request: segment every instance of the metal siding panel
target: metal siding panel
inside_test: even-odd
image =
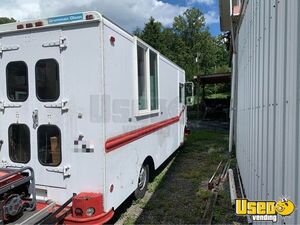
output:
[[[263,73],[263,78],[264,82],[263,89],[263,129],[262,134],[263,140],[262,151],[263,149],[262,164],[262,193],[261,198],[263,199],[267,199],[267,179],[268,175],[267,172],[269,160],[268,159],[268,134],[269,106],[268,108],[269,100],[269,91],[268,93],[269,85],[269,56],[268,52],[269,48],[269,9],[267,1],[263,1],[264,6],[264,15],[263,20],[264,18],[263,40],[264,44],[263,49],[263,62],[264,66]]]
[[[264,25],[263,21],[264,13],[264,1],[260,1],[260,7],[259,5],[260,11],[260,23],[259,40],[259,59],[260,63],[259,70],[259,103],[258,107],[259,117],[259,132],[258,137],[259,141],[258,146],[258,159],[257,164],[258,162],[257,170],[258,174],[257,175],[258,182],[257,187],[257,191],[258,193],[257,198],[260,199],[262,198],[262,167],[263,161],[262,163],[263,157],[263,106],[263,93],[264,79],[263,81],[264,75],[263,71],[264,67],[264,61],[263,56],[264,58],[263,52],[264,46],[263,39]]]
[[[284,32],[282,24],[283,19],[282,16],[282,3],[279,1],[277,1],[275,9],[276,11],[276,50],[275,54],[276,58],[275,63],[275,68],[276,72],[275,77],[276,78],[275,85],[275,103],[274,101],[275,107],[275,116],[276,120],[275,125],[275,149],[274,147],[275,155],[275,161],[277,164],[282,166],[276,166],[274,171],[276,175],[274,178],[274,198],[278,199],[277,198],[282,195],[282,175],[283,166],[282,162],[283,154],[282,144],[284,139],[282,130],[283,116],[282,101],[283,97],[282,93],[283,93],[282,89],[283,77],[283,52],[284,36]]]
[[[275,57],[275,46],[276,48],[275,39],[275,35],[271,35],[275,33],[275,24],[274,20],[275,16],[275,11],[273,6],[274,2],[274,0],[271,1],[273,2],[269,5],[270,9],[271,16],[270,17],[270,47],[269,52],[270,62],[269,67],[270,65],[270,75],[269,84],[270,82],[269,91],[269,113],[270,111],[269,120],[270,118],[269,125],[269,131],[268,129],[269,135],[269,156],[270,162],[268,170],[268,189],[267,196],[269,200],[274,199],[274,164],[275,166],[274,159],[274,148],[275,130],[274,123],[275,125],[275,120],[274,99],[274,94],[275,78],[274,73],[275,75],[275,68],[274,70],[275,61],[274,63]]]
[[[254,118],[253,130],[254,144],[253,148],[254,152],[253,171],[252,178],[253,176],[253,182],[252,186],[253,190],[253,199],[257,199],[257,171],[258,151],[258,134],[259,136],[258,129],[258,112],[257,108],[258,102],[259,80],[258,78],[259,74],[259,63],[260,65],[259,56],[259,45],[258,41],[259,33],[259,23],[260,25],[259,16],[259,0],[256,0],[256,9],[255,14],[256,12],[255,19],[256,17],[255,24],[255,64],[254,85],[254,94],[255,96],[253,108]]]
[[[299,77],[300,73],[300,67],[299,63],[300,59],[300,46],[299,44],[295,46],[297,47],[292,46],[296,49],[296,58],[295,56],[296,62],[295,66],[296,76],[296,93],[293,93],[294,95],[296,94],[296,104],[295,106],[296,110],[295,125],[296,123],[295,142],[295,172],[295,176],[292,177],[295,178],[295,201],[297,206],[299,207],[300,202],[299,193],[299,183],[300,181],[298,171],[299,173],[299,155],[300,157],[299,150],[300,141],[299,132],[299,126],[300,128],[299,119],[299,114],[300,110],[299,109],[300,87],[300,81]],[[300,37],[300,30],[299,26],[300,22],[300,14],[299,16],[300,8],[300,4],[298,0],[294,0],[295,4],[294,9],[296,9],[292,15],[291,13],[291,19],[296,21],[295,22],[293,28],[294,28],[296,37],[294,42],[290,43],[298,43],[298,41]],[[295,223],[300,223],[300,210],[296,211],[295,219]]]
[[[247,196],[249,199],[276,200],[283,196],[290,198],[295,201],[296,206],[300,206],[299,189],[299,149],[300,139],[299,128],[300,124],[299,117],[300,79],[300,67],[299,63],[300,55],[300,47],[298,43],[300,32],[299,26],[300,22],[300,2],[293,0],[286,1],[280,0],[268,0],[264,1],[252,0],[248,4],[238,34],[238,54],[233,63],[237,63],[237,116],[236,141],[238,162]],[[295,215],[280,221],[288,223],[300,223],[299,216],[300,212],[296,211]]]
[[[284,153],[283,163],[284,167],[283,172],[283,179],[282,183],[283,187],[283,196],[287,196],[294,200],[295,200],[295,180],[294,178],[296,174],[295,167],[295,160],[293,160],[295,157],[295,140],[296,127],[295,123],[296,117],[295,107],[297,100],[296,96],[297,90],[297,85],[296,81],[297,77],[297,73],[295,65],[297,65],[297,60],[295,63],[296,56],[296,52],[294,46],[289,45],[294,41],[298,42],[295,38],[295,32],[294,26],[297,26],[294,19],[286,16],[291,14],[295,15],[294,8],[290,8],[295,6],[295,1],[284,1],[285,6],[284,17],[286,18],[284,22],[285,32],[284,61],[284,72],[285,76],[284,81],[284,94],[285,98],[283,103],[284,107],[284,118],[285,122],[284,127],[284,138],[283,149]],[[285,218],[285,222],[289,224],[295,223],[295,218],[291,218],[287,217],[289,218]]]
[[[296,131],[297,127],[295,122],[297,118],[296,107],[297,103],[297,48],[290,43],[297,43],[297,29],[294,28],[297,27],[297,20],[293,19],[296,17],[287,17],[285,24],[286,29],[285,56],[285,62],[286,86],[285,91],[286,99],[285,104],[286,108],[285,119],[286,119],[285,134],[286,139],[284,148],[285,150],[285,157],[283,165],[285,165],[284,176],[285,179],[283,183],[284,196],[288,196],[294,200],[296,200],[296,195],[295,191],[299,191],[295,187],[296,183],[294,178],[298,176],[296,166],[296,153],[298,148],[296,146]],[[295,0],[291,1],[286,1],[286,8],[285,12],[286,16],[289,15],[297,15],[297,2]],[[296,223],[296,221],[292,219],[287,218],[287,223]]]

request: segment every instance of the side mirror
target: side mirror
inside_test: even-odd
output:
[[[193,106],[194,104],[195,99],[194,94],[194,83],[192,82],[186,82],[185,84],[185,88],[186,104],[188,106]]]

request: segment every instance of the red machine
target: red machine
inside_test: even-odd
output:
[[[32,168],[28,167],[25,167],[21,169],[0,169],[0,224],[4,224],[10,222],[12,222],[22,216],[24,211],[31,211],[35,210],[36,202],[35,183],[34,176],[34,172]]]
[[[77,197],[75,193],[67,202],[60,206],[57,206],[53,201],[37,204],[36,199],[34,172],[31,167],[25,167],[20,169],[0,169],[0,225],[9,223],[24,224],[49,225],[57,224],[65,220],[66,224],[72,224],[75,218],[75,221],[79,220],[80,223],[86,224],[86,218],[79,215],[83,210],[97,216],[97,218],[102,216],[99,211],[103,211],[101,203],[102,203],[102,195],[97,195],[90,193],[83,193]],[[27,217],[26,215],[26,211],[32,211]],[[94,207],[87,208],[87,205],[91,205]],[[73,202],[73,207],[68,206]],[[75,217],[72,216],[74,213]],[[76,218],[78,216],[81,218]]]

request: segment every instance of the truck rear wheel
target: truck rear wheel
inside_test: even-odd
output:
[[[135,190],[134,195],[136,199],[140,199],[144,197],[147,190],[147,188],[149,181],[149,166],[147,164],[143,164],[140,170],[139,176],[137,189]]]

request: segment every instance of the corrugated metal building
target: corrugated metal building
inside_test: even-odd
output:
[[[300,209],[300,146],[300,131],[299,109],[300,93],[300,0],[220,0],[221,30],[231,32],[232,52],[232,84],[231,115],[232,119],[231,130],[231,139],[236,146],[238,163],[247,197],[252,200],[277,200],[283,197],[289,198],[295,202],[296,206]],[[297,211],[290,217],[285,217],[283,222],[300,224],[300,210]]]

